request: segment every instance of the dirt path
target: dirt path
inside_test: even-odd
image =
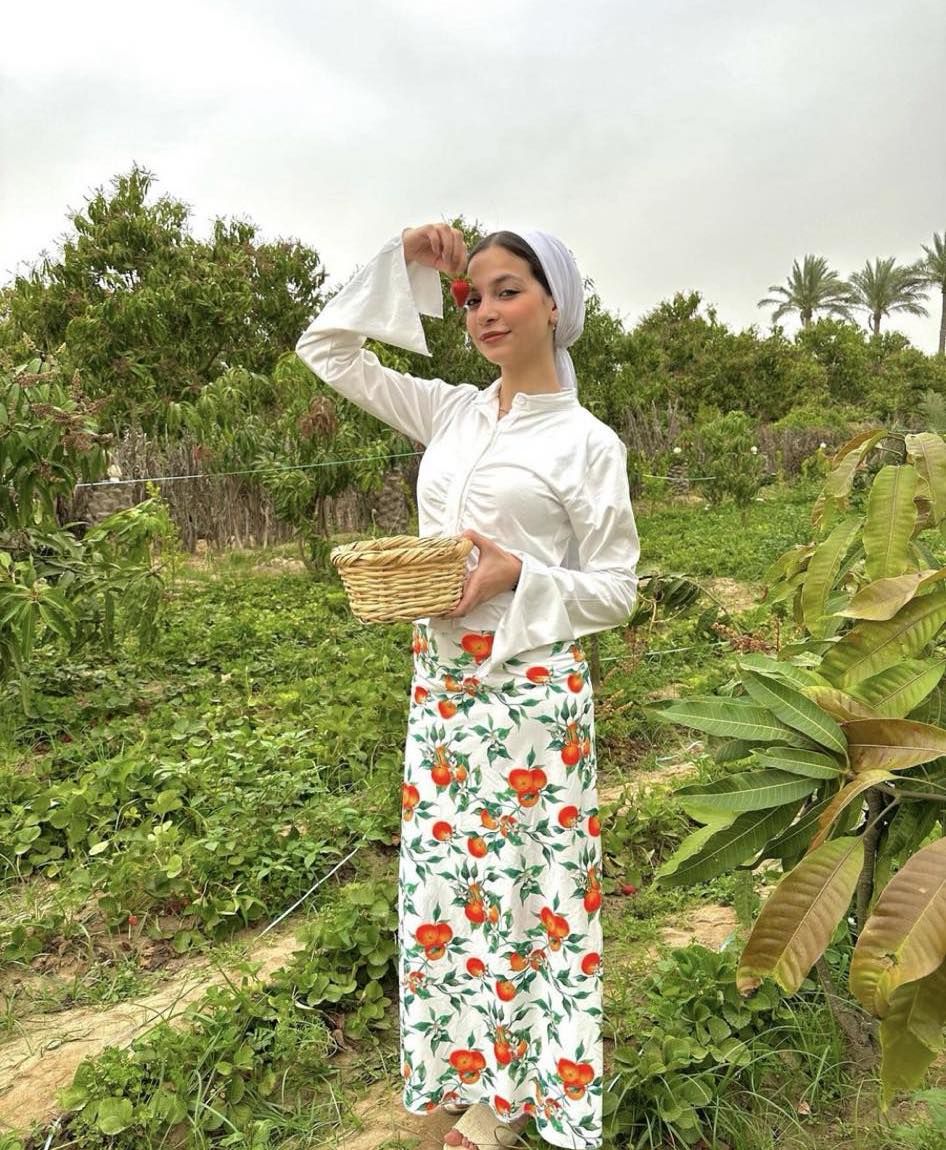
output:
[[[599,806],[620,801],[631,801],[637,793],[649,787],[669,787],[674,780],[694,774],[697,768],[694,760],[702,752],[702,743],[693,742],[688,750],[692,758],[647,771],[636,772],[628,775],[619,783],[603,784],[598,787]]]
[[[98,1054],[107,1046],[124,1047],[159,1022],[178,1019],[188,1005],[201,997],[210,986],[225,983],[228,969],[210,959],[193,963],[148,996],[106,1008],[80,1008],[28,1018],[18,1024],[18,1037],[0,1047],[0,1132],[25,1132],[34,1122],[48,1122],[57,1115],[56,1091],[70,1084],[81,1060]],[[299,946],[293,928],[285,925],[254,946],[252,934],[233,940],[249,943],[249,962],[261,965],[256,978],[263,980],[287,963]]]

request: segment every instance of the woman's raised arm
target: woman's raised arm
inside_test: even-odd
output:
[[[331,299],[298,340],[295,352],[318,377],[351,401],[415,441],[426,444],[432,436],[435,416],[445,407],[464,401],[466,391],[477,392],[471,385],[456,387],[438,379],[423,379],[382,366],[374,354],[364,350],[365,339],[372,338],[409,351],[429,355],[420,315],[443,317],[439,270],[455,275],[467,260],[461,234],[443,224],[420,228],[411,228],[392,240]]]

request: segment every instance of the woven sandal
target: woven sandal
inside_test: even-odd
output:
[[[469,1108],[452,1128],[474,1143],[481,1150],[502,1150],[519,1145],[519,1135],[512,1127],[505,1125],[495,1117],[489,1106],[483,1103],[478,1103]],[[445,1143],[445,1150],[456,1150]]]

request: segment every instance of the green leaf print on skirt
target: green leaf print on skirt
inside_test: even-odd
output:
[[[602,1042],[601,846],[597,802],[593,702],[587,664],[579,643],[557,643],[526,652],[479,678],[477,668],[489,656],[493,634],[438,626],[415,625],[413,640],[414,668],[406,744],[399,870],[399,918],[400,1024],[404,1106],[419,1114],[450,1100],[487,1103],[500,1121],[532,1116],[542,1138],[553,1145],[591,1150],[601,1145]]]

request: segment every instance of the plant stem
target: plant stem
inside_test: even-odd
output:
[[[588,643],[590,654],[590,673],[592,688],[597,689],[601,681],[601,665],[599,643],[599,637],[597,633],[590,636]]]
[[[888,806],[888,796],[878,788],[870,788],[866,793],[869,822],[862,835],[864,846],[864,862],[857,884],[857,904],[856,915],[858,936],[863,930],[874,888],[874,876],[878,847],[885,828],[882,817]]]
[[[870,1028],[865,1030],[863,1018],[837,994],[827,961],[823,955],[817,961],[815,966],[829,1009],[839,1028],[845,1036],[850,1050],[857,1061],[870,1066],[875,1060],[873,1047],[870,1040],[871,1034]]]

